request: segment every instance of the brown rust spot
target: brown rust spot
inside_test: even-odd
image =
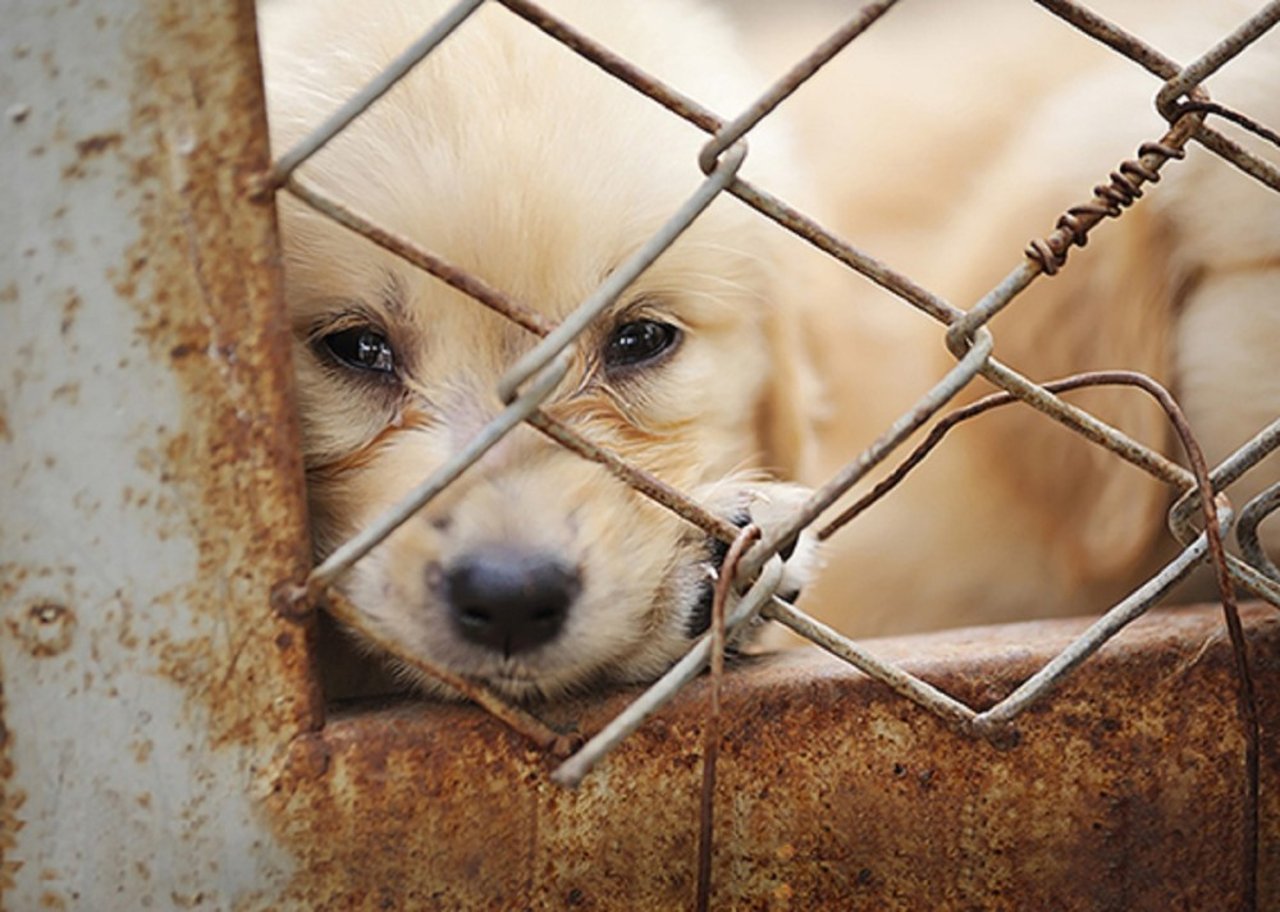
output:
[[[131,746],[134,758],[137,763],[144,765],[149,762],[154,749],[154,742],[149,739],[143,739],[133,743]]]
[[[133,78],[129,129],[84,138],[76,145],[79,163],[117,152],[124,162],[121,192],[137,202],[133,216],[141,237],[107,275],[116,291],[136,307],[138,335],[155,361],[167,365],[183,398],[183,424],[157,428],[138,454],[138,465],[158,478],[168,495],[145,505],[157,518],[156,536],[181,535],[197,545],[197,570],[191,586],[173,595],[201,633],[185,639],[158,635],[145,644],[157,673],[179,684],[211,724],[210,743],[271,744],[318,725],[321,701],[309,678],[309,637],[268,610],[268,594],[277,580],[304,576],[309,556],[290,362],[290,339],[277,284],[278,255],[272,210],[248,201],[243,189],[247,176],[265,170],[269,162],[251,5],[234,5],[207,17],[187,17],[164,3],[152,11],[163,21],[167,47],[139,58]]]
[[[74,292],[68,292],[62,306],[62,316],[60,326],[60,331],[63,336],[68,335],[74,324],[76,317],[83,307],[83,302],[80,296]]]
[[[112,132],[90,136],[76,142],[75,147],[77,154],[80,158],[87,158],[103,154],[105,151],[119,147],[123,140],[122,134]]]
[[[52,50],[42,50],[39,55],[39,59],[44,69],[45,75],[50,81],[56,81],[61,73],[61,69],[56,62],[56,58]]]
[[[79,382],[63,383],[54,389],[51,396],[54,400],[62,400],[69,406],[75,407],[79,403],[80,386]]]
[[[194,909],[203,906],[207,898],[203,891],[198,891],[194,893],[185,893],[177,891],[171,891],[169,898],[175,908]]]
[[[27,652],[36,657],[52,657],[65,652],[72,643],[76,627],[76,616],[70,609],[56,603],[41,602],[31,606],[15,618],[8,619],[6,623],[12,635],[22,643]]]
[[[331,758],[329,745],[320,737],[314,734],[309,733],[298,736],[290,744],[286,768],[288,775],[297,778],[312,780],[320,778],[328,772]]]
[[[11,854],[15,844],[15,834],[25,825],[18,813],[25,800],[25,792],[13,787],[14,767],[12,758],[13,738],[8,725],[6,714],[7,704],[2,680],[0,680],[0,899],[13,888],[15,872],[24,864],[21,860],[14,860]]]

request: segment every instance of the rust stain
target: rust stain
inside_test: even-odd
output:
[[[157,536],[177,532],[197,544],[198,572],[190,587],[175,596],[182,609],[203,621],[197,627],[220,633],[179,640],[161,634],[144,644],[158,674],[180,685],[210,725],[211,744],[270,744],[282,734],[317,727],[321,700],[309,677],[309,634],[305,627],[272,616],[268,593],[281,578],[302,576],[309,558],[301,468],[291,387],[290,340],[276,279],[278,261],[272,208],[250,200],[246,185],[269,164],[251,5],[229,5],[225,15],[192,19],[167,0],[155,0],[153,11],[166,34],[167,48],[141,57],[135,69],[130,129],[87,137],[76,142],[77,166],[102,154],[118,154],[124,163],[140,237],[107,276],[115,290],[137,309],[140,337],[156,360],[169,366],[182,394],[185,419],[179,427],[156,427],[152,442],[138,450],[138,465],[159,476],[174,496],[146,503],[159,520]],[[126,491],[126,500],[145,500]]]
[[[175,0],[147,0],[153,8],[129,17],[127,51],[149,57],[135,72],[112,82],[116,97],[129,93],[130,121],[115,132],[74,132],[48,137],[45,166],[70,181],[92,176],[95,190],[119,209],[112,224],[131,223],[137,239],[106,273],[109,284],[133,311],[120,322],[143,329],[121,352],[93,352],[95,368],[160,379],[160,397],[177,398],[179,419],[142,416],[125,427],[148,493],[122,492],[146,534],[192,542],[196,566],[191,583],[137,604],[122,596],[64,598],[51,581],[30,605],[25,595],[2,620],[0,632],[55,683],[65,720],[93,705],[75,698],[89,687],[136,721],[136,731],[116,733],[126,746],[121,758],[96,757],[91,744],[61,758],[69,776],[83,768],[96,784],[100,765],[124,761],[139,787],[97,792],[103,809],[127,808],[95,857],[120,860],[120,869],[95,889],[133,890],[155,852],[140,836],[168,832],[193,852],[225,844],[229,830],[216,824],[225,796],[252,792],[254,772],[295,734],[319,726],[322,703],[309,675],[309,631],[273,616],[267,599],[275,582],[303,575],[310,559],[291,385],[290,337],[275,279],[278,263],[272,208],[250,200],[245,187],[268,163],[251,3],[214,4],[194,12]],[[0,897],[45,908],[78,907],[83,900],[67,885],[91,883],[95,866],[58,865],[47,883],[30,867],[45,849],[73,852],[53,793],[28,804],[14,782],[41,781],[39,768],[16,775],[8,716],[0,690]],[[138,892],[157,905],[229,906],[228,898],[208,891],[244,876],[214,853],[171,882],[143,884]],[[49,281],[51,330],[78,341],[98,276],[65,288]],[[148,674],[184,699],[175,732],[155,729],[170,704],[162,693],[138,701],[135,674]],[[146,769],[161,772],[160,783],[189,772],[183,794],[148,791]],[[69,229],[51,230],[45,241],[52,252],[87,249]],[[264,841],[243,850],[269,858],[250,862],[271,876],[275,850]],[[19,286],[0,276],[1,309],[18,300]],[[72,403],[90,388],[64,383],[52,395]],[[97,572],[92,554],[71,553],[82,571]],[[84,538],[111,536],[113,529],[90,525]],[[84,511],[96,510],[95,494],[73,500]],[[261,822],[236,819],[230,826],[261,831]],[[55,449],[27,454],[32,463],[59,455]],[[146,568],[141,569],[109,567],[123,580]],[[52,215],[66,227],[76,206]],[[78,186],[63,185],[57,192],[72,201]],[[35,49],[32,54],[55,72],[54,60]],[[50,569],[33,568],[28,583]],[[20,885],[24,899],[9,896]]]
[[[73,407],[79,403],[80,386],[79,382],[63,383],[54,389],[51,396],[54,400],[62,400],[69,406]]]
[[[86,158],[101,154],[108,150],[119,147],[122,143],[123,138],[121,134],[113,132],[91,136],[75,142],[75,148],[79,157]]]
[[[16,844],[16,834],[24,825],[18,813],[25,800],[25,793],[13,787],[14,767],[12,758],[13,738],[6,716],[7,702],[2,679],[0,679],[0,898],[13,888],[15,875],[23,863],[12,858],[12,852]]]
[[[187,909],[198,908],[203,905],[208,898],[201,890],[194,893],[183,893],[176,891],[172,891],[169,897],[175,908],[180,908]]]
[[[83,307],[83,302],[80,296],[73,291],[68,293],[62,307],[62,317],[60,325],[61,335],[66,336],[73,327],[76,318]]]
[[[6,625],[11,633],[33,657],[43,658],[57,656],[66,651],[72,643],[77,624],[75,615],[68,607],[48,602],[42,602],[31,606],[19,616],[6,619]]]
[[[154,749],[154,743],[149,739],[143,739],[132,744],[134,758],[137,763],[144,765],[148,763]]]
[[[1216,609],[1158,613],[1131,628],[1021,722],[1021,741],[1009,750],[969,738],[834,660],[798,655],[737,669],[725,679],[712,902],[718,908],[870,908],[1097,909],[1237,908],[1241,894],[1242,741],[1235,731],[1231,657]],[[397,705],[350,712],[297,742],[273,771],[265,808],[300,867],[281,905],[402,908],[685,908],[693,898],[700,763],[707,681],[698,681],[573,792],[548,784],[551,761],[480,713],[461,706]],[[927,636],[874,645],[949,692],[1007,693],[1084,625],[1055,622],[1021,627],[963,647]],[[1264,898],[1273,905],[1280,890],[1280,700],[1264,698]],[[1245,611],[1259,674],[1280,669],[1280,619],[1268,608]],[[626,695],[546,709],[557,723],[594,731],[617,711]]]
[[[210,687],[215,670],[214,661],[216,654],[211,641],[206,636],[176,641],[166,634],[162,633],[149,638],[147,645],[147,653],[156,664],[157,673],[185,689],[201,693]]]

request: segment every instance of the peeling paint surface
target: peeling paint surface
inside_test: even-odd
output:
[[[251,774],[291,733],[318,725],[317,704],[306,680],[305,631],[274,620],[266,600],[271,584],[302,569],[305,558],[301,490],[288,392],[288,349],[275,298],[273,217],[268,207],[249,202],[242,182],[266,164],[251,3],[106,2],[88,5],[20,1],[6,6],[0,66],[0,160],[6,164],[0,240],[0,489],[5,499],[0,534],[0,646],[4,689],[2,894],[5,908],[221,908],[268,891],[292,866],[274,847],[251,801]]]

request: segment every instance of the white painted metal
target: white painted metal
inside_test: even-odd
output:
[[[287,741],[303,711],[298,682],[269,658],[278,627],[265,601],[276,566],[252,566],[257,502],[281,499],[279,483],[261,478],[261,419],[237,340],[225,336],[217,308],[269,306],[270,280],[239,282],[250,298],[231,301],[219,272],[259,269],[273,229],[270,212],[228,181],[237,165],[262,154],[259,122],[212,110],[256,79],[251,10],[238,3],[169,4],[114,0],[82,5],[19,0],[5,4],[0,51],[0,159],[7,173],[0,183],[0,456],[0,577],[4,711],[3,898],[6,909],[226,908],[271,893],[291,868],[254,808],[251,771]],[[225,397],[229,387],[242,399],[231,422],[226,408],[196,406],[195,392]],[[297,510],[279,534],[301,537]],[[243,235],[210,245],[229,226]]]

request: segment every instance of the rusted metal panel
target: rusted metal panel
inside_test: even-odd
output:
[[[1243,739],[1236,718],[1232,657],[1217,608],[1158,612],[1126,631],[1020,721],[1017,744],[1001,747],[962,734],[839,662],[809,654],[765,662],[727,676],[717,798],[713,908],[1030,909],[1237,909],[1242,892]],[[694,891],[705,682],[698,682],[605,762],[576,792],[558,788],[546,778],[554,762],[475,710],[410,703],[342,714],[320,732],[300,738],[270,780],[270,805],[279,837],[297,853],[299,872],[282,900],[291,908],[690,908]],[[1048,622],[875,643],[871,647],[978,707],[992,705],[1082,629],[1082,622]],[[1276,739],[1280,702],[1263,686],[1262,909],[1280,902],[1280,769]],[[1271,608],[1246,611],[1256,675],[1266,681],[1280,666],[1280,619]],[[554,715],[593,731],[619,709],[622,698],[558,708]]]
[[[0,195],[0,361],[6,368],[0,403],[0,582],[4,708],[3,897],[6,908],[227,907],[250,895],[266,895],[290,868],[289,856],[275,849],[251,800],[251,773],[294,733],[318,725],[318,702],[308,682],[304,629],[276,620],[267,605],[271,584],[302,572],[306,557],[301,476],[289,394],[288,342],[274,278],[274,221],[271,206],[249,200],[248,179],[268,165],[252,4],[233,0],[194,4],[163,0],[114,0],[89,5],[19,0],[6,5],[0,48],[0,159],[8,170]]]
[[[553,762],[483,712],[422,702],[345,710],[324,726],[308,666],[307,628],[273,615],[267,599],[276,581],[299,579],[305,563],[301,482],[289,389],[287,335],[276,291],[271,207],[251,193],[267,163],[250,3],[107,0],[89,9],[20,0],[5,10],[0,159],[9,165],[0,242],[0,355],[10,374],[0,393],[2,666],[0,895],[8,908],[681,908],[693,901],[705,686],[698,682],[571,792],[549,782]],[[1229,649],[1216,610],[1158,614],[1129,629],[1019,720],[1020,740],[998,746],[972,738],[832,659],[787,656],[727,676],[716,804],[713,902],[731,908],[1233,909],[1244,893],[1244,753]],[[874,649],[977,708],[988,707],[1055,654],[1082,625],[1057,623],[874,644]],[[1275,736],[1280,710],[1262,684],[1261,907],[1280,905],[1280,764]],[[1269,608],[1247,612],[1257,680],[1271,681],[1280,663],[1280,621]],[[626,696],[536,710],[590,734],[616,713]]]

